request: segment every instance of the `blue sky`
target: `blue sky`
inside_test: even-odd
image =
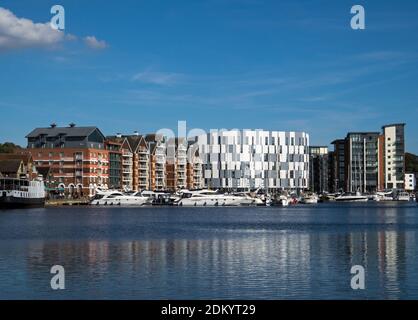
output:
[[[105,134],[140,132],[145,133],[164,128],[176,129],[178,120],[186,120],[189,128],[261,128],[275,130],[308,131],[311,136],[311,144],[329,144],[333,139],[343,137],[350,131],[380,131],[381,126],[388,123],[406,122],[407,150],[418,153],[418,1],[319,1],[257,1],[253,0],[161,1],[122,1],[76,0],[59,2],[66,10],[65,34],[56,35],[37,29],[40,35],[30,38],[34,23],[46,23],[51,19],[50,9],[57,1],[0,0],[0,8],[9,10],[9,25],[3,23],[0,14],[0,141],[12,141],[25,145],[24,136],[36,126],[48,126],[52,121],[62,126],[74,121],[78,125],[98,125]],[[366,12],[366,30],[350,29],[350,9],[353,4],[363,4]],[[7,30],[15,19],[30,19],[23,38]]]

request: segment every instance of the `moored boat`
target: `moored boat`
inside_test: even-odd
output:
[[[411,199],[411,197],[409,193],[405,192],[398,192],[397,197],[396,195],[396,200],[399,201],[410,201]]]
[[[18,208],[43,207],[45,203],[45,188],[44,183],[42,178],[40,177],[31,181],[25,178],[9,178],[0,178],[0,209],[5,208]]]
[[[317,195],[315,194],[307,194],[303,196],[302,195],[300,202],[300,203],[305,204],[317,204],[319,199]]]
[[[115,191],[110,191],[104,192],[97,193],[95,197],[91,200],[90,204],[100,206],[142,206],[147,204],[151,204],[149,197],[143,196],[140,192],[136,192],[131,194],[125,194],[121,192]]]
[[[196,191],[182,190],[180,193],[180,198],[174,201],[174,205],[183,206],[248,206],[263,205],[264,203],[260,198],[252,197],[247,194],[223,194],[216,191],[208,190],[200,190]]]
[[[361,193],[358,192],[354,194],[352,193],[345,193],[335,198],[335,201],[340,202],[366,202],[370,199],[368,197],[361,194]]]

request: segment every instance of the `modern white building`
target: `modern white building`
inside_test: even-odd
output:
[[[416,188],[416,179],[415,174],[411,173],[406,173],[405,176],[405,190],[408,191],[414,191]]]
[[[385,179],[385,189],[404,189],[405,173],[405,141],[404,130],[405,124],[401,123],[399,124],[392,124],[383,126],[384,144],[384,157]]]
[[[259,129],[254,130],[213,130],[209,133],[198,137],[199,153],[203,163],[203,176],[206,186],[213,189],[246,190],[253,190],[258,188],[267,189],[271,191],[282,189],[302,190],[308,188],[309,170],[309,134],[302,132],[267,131]]]

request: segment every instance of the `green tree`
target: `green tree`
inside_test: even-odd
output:
[[[0,153],[13,153],[22,149],[19,145],[15,145],[15,144],[10,142],[6,142],[3,144],[0,143]]]

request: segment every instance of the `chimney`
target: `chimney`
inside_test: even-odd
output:
[[[56,123],[51,123],[50,126],[52,128],[56,128],[57,124],[56,126]]]
[[[77,125],[74,123],[70,123],[69,126],[71,128],[73,128]]]

